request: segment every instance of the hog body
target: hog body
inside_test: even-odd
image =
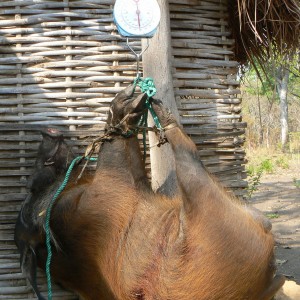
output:
[[[235,199],[231,198],[203,166],[195,145],[173,118],[158,101],[153,100],[152,105],[165,131],[166,138],[172,147],[176,163],[176,171],[179,193],[172,198],[153,192],[148,181],[137,137],[124,134],[138,119],[142,113],[146,96],[140,96],[132,100],[133,88],[129,87],[117,95],[112,103],[106,129],[111,133],[111,140],[103,142],[99,152],[97,169],[94,176],[81,183],[69,184],[56,202],[51,215],[51,229],[59,247],[54,246],[51,272],[54,280],[77,293],[85,300],[178,300],[270,300],[284,282],[283,277],[275,276],[274,240],[268,224],[262,217],[256,217]],[[47,254],[44,241],[45,236],[42,227],[34,225],[39,238],[32,238],[37,242],[33,246],[37,264],[44,269]],[[45,203],[54,187],[50,187],[50,192],[42,194],[38,201]]]

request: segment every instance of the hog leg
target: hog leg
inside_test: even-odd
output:
[[[207,195],[209,193],[218,193],[218,191],[222,192],[222,190],[218,184],[213,180],[204,166],[201,161],[195,144],[183,131],[172,116],[161,104],[158,100],[153,100],[153,106],[157,113],[162,123],[162,126],[166,128],[166,136],[173,149],[175,157],[178,178],[185,195],[189,200],[188,205],[192,210],[192,206],[201,204],[197,200],[200,189],[205,190]],[[261,212],[254,208],[250,207],[244,207],[252,216],[264,229],[266,233],[270,231],[272,227],[271,223]]]
[[[153,101],[153,107],[162,125],[165,129],[165,134],[168,141],[171,145],[175,157],[177,177],[182,191],[183,205],[186,213],[190,220],[203,220],[203,216],[210,218],[211,214],[205,213],[214,206],[213,212],[220,212],[220,216],[224,215],[226,208],[231,203],[235,206],[223,190],[221,186],[216,182],[205,168],[200,159],[196,146],[191,139],[187,136],[176,122],[172,116],[158,101]],[[269,233],[270,229],[270,224],[264,220],[258,212],[250,209],[249,212],[258,223],[261,224],[266,234],[265,236],[269,236],[269,240],[264,247],[259,248],[253,247],[252,250],[254,254],[257,249],[258,256],[263,257],[268,246],[270,252],[265,259],[265,264],[267,264],[266,271],[260,280],[269,288],[256,300],[270,300],[283,283],[285,279],[281,276],[277,276],[273,278],[274,271],[272,254],[273,248],[273,244],[272,239]],[[258,230],[252,231],[247,233],[253,237],[248,239],[254,241],[254,238],[261,242],[262,231]],[[239,237],[234,230],[234,226],[230,228],[229,222],[222,218],[224,226],[227,226],[228,230],[234,239]],[[233,246],[228,255],[229,256],[236,250]],[[251,248],[254,244],[248,243],[247,247]],[[230,216],[234,213],[235,209],[231,209]],[[214,235],[219,232],[211,230]],[[246,214],[240,217],[246,218]],[[239,224],[244,226],[242,222]]]
[[[128,183],[133,186],[142,188],[143,187],[150,189],[150,187],[145,169],[145,165],[142,156],[139,143],[137,137],[135,136],[128,138],[117,136],[111,141],[103,143],[100,149],[97,168],[99,171],[104,170],[108,170],[115,171],[120,176]]]
[[[144,187],[150,190],[150,187],[145,169],[145,164],[143,160],[139,143],[136,135],[129,137],[125,137],[116,133],[112,133],[112,137],[111,141],[105,141],[100,148],[98,163],[97,167],[100,171],[104,169],[114,170],[127,182],[137,187]],[[136,124],[144,109],[144,104],[147,97],[142,94],[135,98],[132,97],[134,87],[130,86],[118,94],[112,102],[107,122],[107,129],[114,128],[120,126],[121,131],[126,131],[130,126]],[[121,122],[126,119],[124,123]]]
[[[185,199],[184,204],[186,212],[191,213],[200,211],[194,208],[202,204],[199,200],[199,191],[205,191],[205,195],[207,196],[211,193],[217,193],[220,188],[218,186],[209,174],[201,161],[195,144],[184,132],[180,126],[169,112],[162,105],[161,101],[153,99],[152,105],[160,121],[162,127],[165,128],[165,134],[168,141],[171,145],[175,157],[177,178],[184,198]]]

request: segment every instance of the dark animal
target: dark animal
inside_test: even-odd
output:
[[[137,137],[123,134],[131,125],[135,124],[143,111],[145,96],[133,97],[133,88],[130,86],[114,98],[106,127],[112,139],[103,142],[99,153],[97,169],[93,178],[85,179],[81,182],[69,184],[56,202],[51,217],[51,228],[57,247],[53,247],[52,276],[55,281],[79,294],[85,300],[144,300],[148,299],[179,300],[270,300],[284,282],[283,276],[274,276],[275,268],[273,249],[274,243],[269,224],[258,212],[245,207],[236,200],[231,198],[208,173],[201,162],[195,145],[159,101],[153,100],[153,106],[163,127],[168,141],[172,147],[176,162],[176,170],[180,193],[172,199],[162,195],[153,193],[148,182]],[[16,240],[24,258],[24,247],[30,248],[41,268],[45,266],[46,255],[43,226],[37,214],[44,210],[61,177],[57,164],[53,164],[53,169],[56,179],[46,190],[41,191],[39,177],[33,176],[32,186],[36,185],[36,191],[27,202],[33,201],[35,205],[23,206],[16,228]],[[46,172],[48,159],[39,157],[42,165],[36,172]]]
[[[68,164],[75,156],[64,141],[61,133],[55,129],[47,129],[42,132],[43,140],[39,147],[33,175],[28,179],[27,187],[30,191],[22,206],[18,216],[15,228],[15,241],[21,255],[20,259],[20,263],[22,271],[26,275],[39,299],[44,299],[38,289],[36,281],[36,267],[37,263],[36,256],[36,249],[41,245],[45,245],[45,236],[43,228],[43,224],[44,218],[41,217],[45,214],[46,206],[51,198],[48,196],[53,195],[53,191],[59,187],[67,170]]]

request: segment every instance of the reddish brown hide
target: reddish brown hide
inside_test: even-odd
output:
[[[153,193],[149,186],[146,175],[137,137],[133,136],[128,138],[116,133],[112,135],[112,140],[103,143],[100,150],[97,169],[95,175],[76,184],[70,184],[57,201],[53,210],[51,221],[51,228],[59,247],[54,252],[52,264],[52,275],[55,281],[76,292],[84,299],[89,300],[151,300],[244,300],[270,300],[283,283],[284,279],[280,276],[274,277],[275,270],[273,249],[274,241],[267,222],[257,212],[247,209],[235,199],[230,198],[220,185],[211,177],[202,165],[195,145],[158,101],[154,101],[153,106],[165,131],[166,136],[173,149],[176,162],[176,172],[179,185],[180,194],[172,199],[162,195]],[[111,107],[108,123],[108,129],[117,124],[125,117],[126,122],[122,124],[121,130],[126,130],[140,115],[145,97],[139,97],[131,102],[132,88],[128,87],[124,92],[117,95]],[[45,244],[39,241],[35,248],[39,266],[44,268],[46,256]]]

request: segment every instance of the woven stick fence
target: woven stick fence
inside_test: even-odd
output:
[[[117,34],[112,18],[112,10],[113,0],[51,0],[27,0],[21,1],[1,0],[0,5],[0,205],[0,299],[35,299],[30,287],[21,273],[19,266],[19,256],[13,241],[13,230],[18,210],[27,193],[26,180],[31,173],[41,136],[39,132],[43,127],[54,126],[62,130],[67,140],[81,153],[93,138],[99,135],[103,129],[109,104],[114,95],[134,79],[136,69],[134,56],[128,50],[124,40]],[[181,115],[181,122],[196,143],[207,167],[221,179],[226,186],[235,188],[235,194],[241,194],[244,186],[244,152],[242,148],[245,124],[240,121],[240,103],[238,85],[235,79],[238,64],[230,59],[234,45],[229,38],[225,0],[193,1],[172,1],[170,3],[173,58],[173,80],[177,105]],[[53,299],[78,299],[73,295],[55,286]],[[40,272],[38,281],[42,292],[46,295],[46,284],[43,276]],[[131,46],[139,52],[141,46],[140,41],[132,41]]]
[[[229,38],[230,34],[228,23],[227,0],[189,1],[170,0],[172,45],[174,58],[173,65],[173,82],[175,91],[177,106],[180,112],[182,125],[197,145],[203,161],[210,171],[216,175],[222,182],[226,186],[234,189],[236,195],[243,195],[243,189],[248,185],[242,179],[246,177],[243,164],[245,155],[243,147],[243,136],[246,124],[241,122],[241,104],[239,84],[236,79],[238,63],[231,60],[233,53],[234,41]]]

